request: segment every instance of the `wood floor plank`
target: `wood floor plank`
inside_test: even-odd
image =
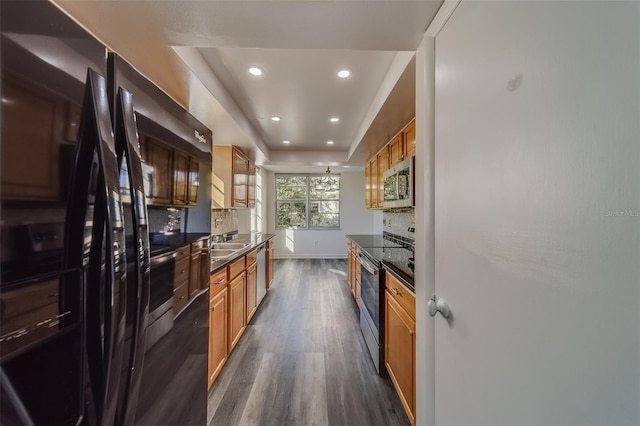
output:
[[[288,423],[300,425],[320,426],[328,425],[328,412],[325,368],[324,359],[324,353],[320,352],[308,352],[303,354],[296,366],[296,370],[292,396],[290,416]]]
[[[218,378],[209,396],[209,425],[360,425],[364,426],[389,425],[408,425],[409,421],[390,381],[377,375],[360,330],[358,309],[347,285],[346,261],[342,259],[288,259],[275,261],[274,281],[268,293]]]

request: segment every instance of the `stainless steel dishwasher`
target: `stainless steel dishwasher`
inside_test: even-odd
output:
[[[264,244],[257,249],[257,299],[256,304],[259,305],[266,294],[267,291],[266,286],[266,249],[266,244]]]

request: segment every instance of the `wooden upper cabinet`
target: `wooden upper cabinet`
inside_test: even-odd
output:
[[[214,146],[213,151],[212,199],[213,208],[250,207],[255,207],[255,166],[242,151],[233,146]]]
[[[30,81],[23,81],[23,77],[17,76],[2,70],[2,105],[0,115],[2,119],[1,133],[2,149],[0,157],[0,179],[2,187],[2,199],[20,199],[60,201],[63,197],[65,180],[63,174],[72,174],[74,145],[64,145],[76,143],[79,114],[74,114],[79,108],[57,97],[46,89],[35,85]],[[32,155],[35,151],[40,155]]]
[[[173,174],[173,204],[178,205],[186,205],[188,201],[188,182],[189,158],[182,151],[175,150],[173,158],[174,163]]]
[[[378,174],[378,167],[377,156],[370,160],[370,190],[371,208],[378,208],[378,179],[379,181]]]
[[[189,158],[188,184],[188,192],[187,196],[189,205],[196,205],[198,201],[199,179],[199,164],[197,160],[193,158]]]
[[[172,148],[150,137],[146,137],[145,141],[146,149],[146,163],[153,168],[152,179],[151,197],[149,201],[153,204],[161,204],[170,205],[172,202],[172,190],[173,152]]]
[[[247,206],[253,208],[256,204],[256,167],[254,163],[250,161],[249,163],[247,179]]]
[[[416,139],[415,134],[415,118],[407,126],[390,141],[374,156],[365,164],[365,207],[371,209],[380,209],[384,207],[384,192],[383,175],[385,171],[411,156],[415,156]]]
[[[384,186],[383,175],[389,168],[389,145],[385,145],[381,151],[377,155],[378,172],[377,179],[377,194],[376,201],[377,201],[376,208],[383,208],[384,196]]]
[[[416,155],[416,141],[415,122],[414,118],[409,124],[403,131],[404,137],[406,154],[405,157],[410,157]]]
[[[405,156],[405,153],[403,133],[401,132],[389,142],[390,158],[390,167],[392,167],[404,160]]]
[[[247,204],[248,191],[247,193],[248,181],[249,161],[239,150],[235,149],[233,151],[233,164],[232,168],[233,180],[233,192],[232,207],[247,207],[248,203]]]
[[[365,207],[367,208],[371,208],[371,171],[370,162],[367,162],[366,166],[365,167]]]

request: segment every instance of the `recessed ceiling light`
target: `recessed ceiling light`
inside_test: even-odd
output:
[[[327,141],[328,146],[329,145],[333,145],[334,143],[334,141]]]
[[[290,144],[290,141],[289,140],[285,140],[281,143],[286,144]]]
[[[281,121],[281,117],[277,116],[272,116],[271,119],[272,121],[277,122]]]
[[[340,78],[345,78],[349,77],[351,73],[350,70],[346,69],[341,69],[343,70],[339,70],[337,74]]]
[[[259,76],[263,74],[263,70],[261,68],[257,67],[252,67],[250,68],[249,69],[249,73],[255,76]]]
[[[341,120],[337,117],[331,117],[330,120],[333,123],[339,122]]]

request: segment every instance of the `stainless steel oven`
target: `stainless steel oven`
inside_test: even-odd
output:
[[[173,286],[175,271],[175,261],[176,253],[173,252],[152,257],[150,267],[150,290],[149,323],[147,330],[146,349],[151,348],[157,341],[171,330],[173,326]]]
[[[384,277],[385,275],[380,262],[367,255],[362,249],[359,255],[359,259],[361,266],[361,297],[362,303],[360,311],[360,326],[366,343],[377,371],[380,375],[381,371],[380,366],[384,364],[384,297],[380,296],[384,289]]]

